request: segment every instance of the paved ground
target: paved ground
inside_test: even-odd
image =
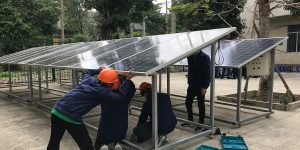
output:
[[[49,139],[50,129],[49,111],[44,111],[34,106],[22,103],[12,99],[1,93],[0,98],[0,150],[32,150],[45,149]],[[217,122],[217,124],[221,129],[221,130],[229,135],[239,135],[243,136],[250,150],[280,150],[284,149],[289,150],[298,150],[300,146],[299,140],[300,134],[300,108],[289,112],[277,111],[268,119],[261,119],[258,121],[245,125],[240,128]],[[176,94],[185,95],[187,86],[184,76],[185,73],[176,73],[171,75],[171,92]],[[204,137],[198,139],[192,142],[176,147],[179,150],[184,150],[188,149],[193,150],[198,146],[204,144],[221,148],[220,142],[219,141],[220,137],[216,135],[215,139],[211,139]],[[231,94],[236,92],[236,80],[218,79],[216,82],[216,89],[217,95]],[[294,93],[300,94],[300,74],[284,74],[289,85]],[[179,138],[192,134],[188,128],[182,128],[178,127],[174,132],[169,135],[169,141],[174,141]],[[72,150],[78,149],[76,144],[67,132],[61,143],[61,149]],[[274,91],[277,92],[285,92],[284,86],[276,76],[275,78]],[[137,117],[131,114],[130,118],[128,134],[132,133],[132,128],[136,123]],[[253,89],[253,90],[257,89],[258,83],[258,79],[251,79],[249,85],[249,90]],[[137,87],[144,80],[149,81],[151,79],[147,77],[136,77],[134,81]],[[226,117],[230,117],[234,118],[235,116],[230,116],[232,110],[226,109],[217,109],[215,113],[228,114],[230,115]],[[97,125],[99,117],[86,119],[92,124]],[[91,130],[90,134],[93,140],[95,138],[95,134]],[[165,91],[165,81],[163,84],[163,91]],[[135,111],[132,113],[137,115],[140,113]],[[164,75],[162,79],[166,79]],[[141,146],[147,146],[147,144]]]

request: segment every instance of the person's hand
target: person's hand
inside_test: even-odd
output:
[[[104,66],[100,66],[102,67],[99,67],[99,72],[100,72],[104,69],[106,68]]]
[[[126,79],[129,80],[131,80],[134,76],[134,75],[130,70],[129,72],[124,75],[126,75]]]
[[[207,89],[203,88],[201,90],[201,95],[205,95],[207,93]]]

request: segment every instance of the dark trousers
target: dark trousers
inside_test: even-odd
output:
[[[146,140],[150,139],[152,136],[152,126],[150,121],[147,122],[143,124],[139,125],[133,129],[133,134],[137,137],[137,141],[140,142],[144,142]]]
[[[82,150],[94,150],[91,139],[86,128],[84,124],[74,124],[66,122],[58,117],[54,115],[52,115],[51,118],[51,133],[50,140],[48,145],[47,150],[59,150],[59,148],[60,142],[64,134],[65,130],[67,130],[76,142],[80,148]]]
[[[188,87],[187,91],[187,95],[185,103],[187,110],[188,116],[188,120],[193,121],[193,112],[192,105],[195,98],[197,96],[198,105],[199,113],[199,123],[203,124],[204,123],[205,113],[205,95],[201,95],[201,89],[197,89],[189,87]]]

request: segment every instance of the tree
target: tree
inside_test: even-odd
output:
[[[84,24],[88,15],[87,9],[86,11],[83,6],[83,2],[80,0],[64,0],[65,14],[65,29],[74,34],[78,34],[79,33],[83,34],[84,32]]]
[[[55,1],[41,0],[21,0],[17,1],[11,0],[2,0],[0,3],[0,36],[1,54],[7,54],[23,49],[35,46],[43,45],[45,44],[45,40],[51,37],[56,27],[55,26],[58,20],[58,6]]]
[[[274,1],[275,5],[275,6],[271,8],[270,6],[271,0],[257,0],[259,8],[259,29],[257,35],[261,38],[269,37],[270,29],[270,17],[271,11],[276,9],[279,8],[283,8],[283,7],[288,10],[291,10],[291,13],[295,15],[299,14],[300,10],[300,1],[298,0],[290,0]],[[267,96],[268,91],[269,87],[269,80],[270,76],[262,76],[260,79],[258,93],[258,97],[257,99],[261,101],[265,101],[268,99]]]
[[[213,0],[179,0],[174,6],[171,10],[177,12],[177,29],[180,31],[184,31],[191,30],[189,31],[199,30],[228,27],[231,26],[237,27],[237,32],[242,32],[242,30],[245,26],[240,16],[241,11],[242,12],[245,2],[246,1],[226,0],[217,0],[219,1]],[[239,35],[236,33],[232,33],[232,38],[233,38]]]
[[[142,17],[141,12],[144,12],[150,10],[149,6],[152,6],[152,1],[150,0],[116,0],[112,1],[106,0],[87,0],[85,3],[85,7],[89,9],[93,8],[97,10],[101,16],[100,21],[100,28],[101,38],[99,39],[105,39],[118,38],[120,32],[124,31],[128,27],[130,22],[133,21],[140,20]]]

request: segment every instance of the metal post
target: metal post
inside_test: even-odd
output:
[[[76,86],[79,85],[79,80],[78,71],[75,71],[75,84]]]
[[[272,113],[273,99],[273,90],[274,74],[274,67],[275,55],[275,51],[274,48],[271,52],[271,60],[270,71],[269,82],[267,83],[269,83],[268,87],[269,85],[268,91],[269,107],[269,112]]]
[[[157,75],[156,73],[152,75],[152,141],[153,149],[156,150],[158,149],[158,125],[157,120],[158,122],[157,117]]]
[[[30,89],[30,75],[29,74],[31,73],[29,69],[28,68],[27,75],[27,79],[28,89]]]
[[[237,85],[238,83],[237,88],[237,106],[236,119],[236,123],[239,124],[240,124],[240,117],[241,101],[241,87],[242,79],[241,81],[242,75],[242,70],[240,67],[238,70],[238,81]]]
[[[210,66],[211,70],[210,75],[211,80],[210,89],[210,124],[212,132],[213,134],[214,132],[214,105],[215,89],[215,55],[216,47],[216,43],[213,43],[211,46],[211,61]]]
[[[161,93],[162,89],[162,75],[160,70],[159,72],[159,93]]]
[[[11,72],[11,68],[10,64],[8,64],[8,68],[9,78],[9,91],[12,92],[12,79]]]
[[[76,87],[75,78],[76,78],[75,74],[75,70],[72,70],[72,87],[75,88]]]
[[[62,72],[60,68],[59,70],[59,82],[61,85],[62,77]]]
[[[30,90],[30,100],[33,101],[33,86],[32,73],[32,68],[33,67],[29,66],[29,76]]]
[[[52,68],[52,81],[55,82],[56,80],[55,68]]]
[[[38,67],[38,82],[39,96],[40,101],[42,99],[42,95],[41,82],[41,67]]]
[[[170,94],[170,69],[171,68],[167,67],[167,94]]]
[[[48,78],[48,66],[47,68],[46,66],[45,71],[46,85],[46,92],[49,93],[49,89]]]

